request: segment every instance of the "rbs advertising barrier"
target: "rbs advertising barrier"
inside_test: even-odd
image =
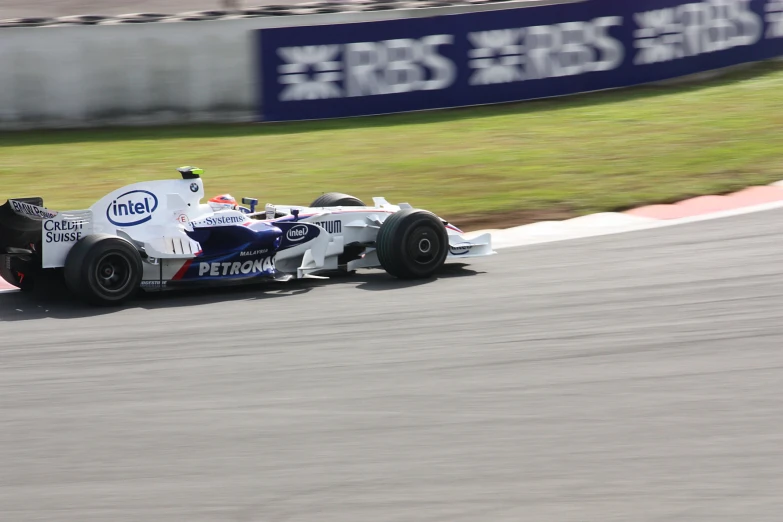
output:
[[[259,31],[261,87],[260,119],[270,121],[333,118],[517,101],[637,85],[775,57],[783,55],[783,0],[588,0],[581,3],[522,8],[424,18],[332,25],[265,29]]]

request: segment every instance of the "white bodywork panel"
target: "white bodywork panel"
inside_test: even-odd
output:
[[[73,246],[82,238],[94,232],[92,212],[88,210],[60,212],[56,217],[45,219],[43,223],[42,258],[42,268],[56,268],[64,266],[68,254]]]
[[[44,268],[64,267],[66,254],[79,238],[62,236],[61,241],[47,242],[47,228],[57,227],[62,215],[87,217],[89,227],[81,231],[80,238],[88,233],[116,235],[131,240],[153,258],[193,259],[200,250],[198,243],[191,240],[185,233],[192,220],[205,218],[216,215],[208,204],[200,204],[204,196],[203,180],[199,179],[188,180],[180,179],[136,183],[113,191],[84,211],[59,213],[56,217],[44,220]],[[243,221],[247,218],[239,212],[235,212]]]

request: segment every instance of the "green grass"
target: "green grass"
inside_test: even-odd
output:
[[[520,221],[550,215],[564,216],[627,208],[638,204],[670,201],[694,195],[723,192],[783,178],[783,63],[768,63],[712,81],[681,87],[648,87],[535,102],[389,116],[287,124],[201,125],[155,128],[0,133],[0,199],[39,194],[52,209],[84,209],[110,190],[136,181],[179,176],[174,168],[190,164],[204,168],[207,193],[257,197],[262,202],[307,204],[324,191],[343,191],[367,200],[374,196],[385,196],[392,202],[406,201],[456,220],[516,209]]]

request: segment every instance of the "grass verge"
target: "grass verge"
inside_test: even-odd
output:
[[[217,125],[0,133],[0,198],[41,195],[50,209],[84,209],[110,190],[137,181],[178,176],[174,168],[189,164],[204,168],[207,193],[257,197],[263,202],[307,204],[324,191],[343,191],[367,200],[377,195],[431,210],[468,228],[517,224],[544,219],[559,219],[600,211],[621,210],[642,204],[674,201],[695,195],[719,193],[783,179],[783,63],[771,62],[696,85],[646,87],[550,100],[443,111],[316,122],[277,124]]]

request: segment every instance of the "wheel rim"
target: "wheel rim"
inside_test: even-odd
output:
[[[130,284],[132,277],[132,269],[130,261],[123,255],[115,253],[107,253],[97,260],[95,275],[97,284],[104,293],[111,294],[119,294],[125,291]]]
[[[430,227],[422,226],[413,230],[408,239],[407,243],[409,255],[411,260],[418,265],[423,266],[431,265],[437,261],[440,248],[440,242],[436,232]]]

